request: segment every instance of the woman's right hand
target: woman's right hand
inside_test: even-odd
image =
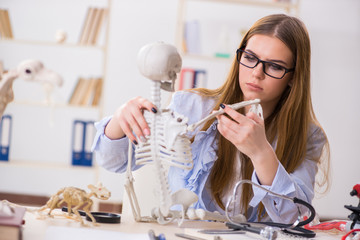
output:
[[[124,104],[119,108],[115,112],[113,117],[107,125],[105,129],[105,134],[108,138],[113,139],[120,139],[126,135],[134,144],[138,144],[135,135],[141,140],[150,135],[150,130],[148,125],[143,115],[143,111],[146,110],[156,113],[157,111],[156,106],[148,100],[141,97],[135,97]]]

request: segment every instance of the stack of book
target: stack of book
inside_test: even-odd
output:
[[[185,22],[184,27],[184,32],[182,44],[182,50],[187,53],[194,54],[200,54],[201,52],[201,47],[200,28],[200,24],[198,20],[191,20],[193,21],[189,21]]]
[[[1,38],[13,38],[12,28],[11,27],[9,15],[8,10],[4,9],[0,9],[0,34]]]
[[[179,90],[195,88],[201,88],[206,87],[206,71],[201,69],[185,68],[183,68],[180,73],[180,78],[176,80],[175,89],[175,90]]]
[[[102,89],[103,79],[101,78],[84,78],[80,77],[77,82],[73,92],[69,101],[69,104],[75,105],[92,106],[98,106],[100,100]]]
[[[100,32],[101,28],[104,24],[107,13],[107,9],[103,8],[99,8],[89,7],[87,13],[82,29],[79,41],[79,44],[84,45],[96,45]]]
[[[25,223],[24,218],[25,213],[26,209],[21,207],[12,207],[10,208],[7,204],[5,207],[4,202],[0,203],[4,205],[1,206],[0,215],[0,239],[5,240],[21,240],[22,238],[22,225]],[[7,211],[5,210],[10,209]]]

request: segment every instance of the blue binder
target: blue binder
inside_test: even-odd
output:
[[[3,115],[0,124],[0,160],[3,161],[9,161],[10,142],[11,138],[12,121],[12,117],[9,115]]]
[[[204,70],[195,70],[194,74],[194,78],[193,87],[196,88],[202,87],[206,87],[206,71]]]
[[[91,151],[91,147],[95,134],[94,121],[89,121],[75,120],[73,124],[73,128],[72,151],[72,165],[79,166],[92,166],[93,155]]]

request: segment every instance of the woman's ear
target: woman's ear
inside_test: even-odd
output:
[[[294,82],[293,78],[291,78],[288,83],[288,86],[291,88],[293,85],[293,80]]]

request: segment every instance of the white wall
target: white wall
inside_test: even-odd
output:
[[[360,64],[359,56],[360,50],[360,2],[355,0],[339,1],[302,1],[302,8],[300,14],[308,28],[312,43],[312,89],[313,103],[318,119],[327,133],[330,143],[331,151],[332,187],[326,196],[319,195],[314,202],[317,211],[325,216],[332,218],[341,217],[346,217],[350,212],[343,207],[348,204],[357,205],[358,201],[355,197],[350,197],[349,193],[354,185],[360,182],[360,162],[358,158],[360,151],[359,147],[360,121],[360,111],[357,103],[360,99],[359,91],[360,87],[358,71]]]
[[[313,204],[322,217],[335,218],[346,218],[349,213],[342,205],[348,204],[356,205],[358,200],[348,195],[355,183],[360,183],[360,164],[357,158],[359,154],[358,137],[360,133],[359,124],[360,112],[357,108],[360,96],[358,93],[360,84],[358,73],[360,46],[360,2],[356,0],[301,0],[300,18],[307,24],[312,43],[312,83],[313,102],[317,116],[327,133],[331,144],[332,164],[332,187],[329,193],[321,198],[317,197]],[[116,108],[129,99],[138,95],[149,98],[150,82],[144,79],[137,70],[136,61],[137,52],[145,44],[159,40],[170,43],[175,43],[175,32],[177,9],[177,0],[168,0],[125,0],[121,1],[113,1],[111,19],[109,49],[105,95],[104,115],[112,114]],[[29,31],[27,21],[14,20],[13,27],[17,26],[15,36],[27,33],[23,37],[43,36],[39,39],[51,40],[53,36],[52,16],[57,12],[70,15],[68,19],[75,18],[82,22],[83,17],[80,13],[83,6],[87,1],[64,1],[52,0],[52,4],[56,7],[56,11],[45,18],[50,23],[44,28],[31,28],[37,30]],[[2,0],[0,8],[10,8],[10,15],[14,11],[20,12],[26,2],[32,16],[41,16],[44,12],[42,5],[50,8],[49,1],[39,0]],[[123,193],[122,188],[123,176],[100,170],[99,178],[112,191],[114,200],[121,200]],[[6,182],[0,168],[0,191],[7,190],[16,192],[35,187],[28,185],[19,178],[14,178],[10,183]],[[18,56],[17,49],[9,50],[0,45],[0,59],[4,61],[6,68],[14,68],[19,61],[12,56]],[[219,63],[209,63],[205,64],[211,68],[219,83],[226,73],[227,69],[227,62],[223,61]],[[65,27],[70,34],[69,41],[76,42],[78,36],[80,25],[70,24]],[[44,18],[34,18],[39,26],[44,26]],[[245,11],[238,13],[247,19],[253,18]],[[50,191],[47,187],[40,187],[39,193],[46,193]],[[190,60],[184,60],[184,65],[197,64]],[[18,175],[22,170],[11,169],[12,173]],[[221,12],[214,12],[214,16],[221,18]],[[88,62],[84,61],[79,67],[87,67]],[[59,59],[58,65],[67,64]],[[56,23],[56,29],[62,27],[60,23]],[[95,1],[88,1],[92,4],[100,4]],[[76,171],[77,176],[81,176],[81,171]],[[13,149],[14,153],[24,149]],[[68,12],[70,8],[78,11]],[[51,66],[57,66],[55,61]],[[75,181],[76,177],[69,177]],[[220,70],[214,71],[217,66]]]

